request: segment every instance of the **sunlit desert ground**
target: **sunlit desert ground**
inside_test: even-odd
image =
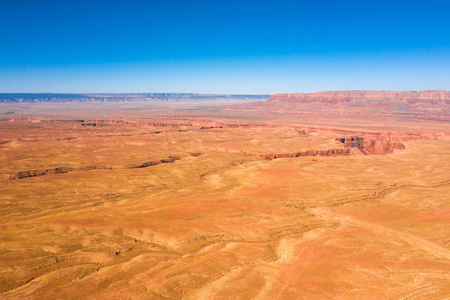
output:
[[[305,117],[252,115],[195,107],[169,108],[162,106],[146,110],[134,107],[106,108],[98,105],[91,109],[84,107],[63,110],[63,104],[1,106],[1,112],[16,110],[14,117],[37,117],[47,120],[67,120],[54,123],[23,119],[13,122],[4,114],[0,127],[0,298],[9,299],[362,299],[444,299],[450,297],[450,130],[448,122],[393,120],[347,120]],[[310,150],[344,149],[344,144],[335,139],[355,136],[376,137],[380,132],[406,148],[382,155],[306,156],[265,159],[264,154],[294,153]],[[129,121],[129,124],[86,124],[95,119]],[[215,126],[213,121],[201,123],[203,119],[247,126]]]

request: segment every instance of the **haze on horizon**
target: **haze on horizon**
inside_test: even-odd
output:
[[[0,93],[38,92],[73,93],[132,93],[147,92],[249,94],[264,94],[334,90],[450,90],[450,20],[447,15],[450,8],[449,1],[379,1],[371,3],[356,1],[225,1],[108,1],[18,1],[4,0],[0,12]]]

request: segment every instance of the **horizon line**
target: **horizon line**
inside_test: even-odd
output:
[[[131,94],[135,95],[142,94],[156,94],[195,95],[206,95],[237,96],[262,96],[280,94],[306,94],[326,92],[433,92],[450,92],[450,90],[435,89],[415,90],[397,90],[385,89],[387,90],[379,89],[345,89],[341,90],[324,90],[313,92],[286,92],[264,93],[213,93],[191,92],[0,92],[1,95],[10,94],[15,94],[30,95],[34,94],[39,95],[102,95],[112,95]]]

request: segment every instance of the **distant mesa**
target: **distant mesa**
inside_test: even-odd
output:
[[[277,94],[272,95],[268,101],[269,102],[283,101],[284,102],[297,102],[301,101],[306,102],[322,102],[336,104],[342,102],[356,102],[361,101],[364,103],[408,103],[412,104],[424,102],[431,103],[443,103],[450,104],[450,92],[434,90],[427,91],[329,91],[314,93]]]
[[[223,108],[229,110],[258,111],[291,114],[343,115],[351,115],[356,116],[361,115],[384,116],[406,116],[414,118],[434,118],[444,120],[450,120],[450,92],[434,90],[427,91],[331,91],[315,93],[287,94],[274,94],[267,101],[230,105]]]

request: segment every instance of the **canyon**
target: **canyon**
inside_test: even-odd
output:
[[[304,94],[288,94],[257,97],[178,94],[99,94],[92,100],[85,95],[37,94],[4,95],[0,104],[0,299],[7,299],[303,299],[447,299],[450,294],[450,148],[449,91],[406,92],[342,91]]]

